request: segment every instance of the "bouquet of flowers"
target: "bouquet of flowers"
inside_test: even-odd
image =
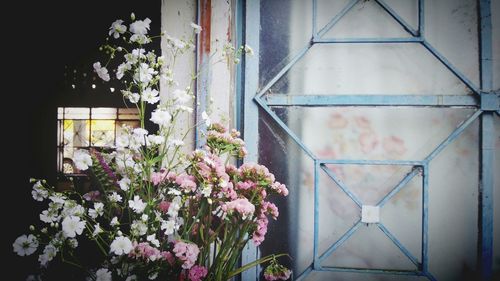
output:
[[[114,152],[76,150],[73,158],[76,168],[87,173],[96,182],[92,190],[83,195],[73,190],[59,192],[44,180],[33,179],[32,197],[37,201],[47,203],[47,209],[40,214],[40,226],[30,226],[30,233],[17,238],[13,244],[14,251],[21,256],[37,253],[41,269],[45,268],[56,258],[83,270],[90,280],[100,281],[117,280],[227,280],[243,271],[262,263],[270,263],[263,273],[268,280],[288,279],[291,272],[276,261],[283,254],[267,256],[238,268],[238,262],[243,248],[250,239],[258,246],[264,239],[267,231],[268,217],[278,218],[278,208],[270,201],[271,195],[286,196],[288,191],[285,185],[279,183],[266,167],[248,162],[238,167],[232,164],[246,155],[245,145],[238,131],[227,129],[219,123],[211,122],[210,117],[204,113],[202,122],[191,129],[201,125],[205,128],[206,146],[188,153],[183,152],[183,138],[176,138],[177,121],[182,114],[190,114],[193,110],[188,105],[194,97],[191,85],[178,86],[172,70],[177,57],[193,48],[194,38],[202,29],[193,23],[193,34],[190,39],[173,38],[165,34],[170,51],[162,57],[146,50],[145,46],[158,36],[149,36],[150,19],[136,20],[133,14],[128,28],[121,19],[113,22],[109,30],[110,41],[101,49],[110,55],[110,60],[125,58],[115,71],[116,79],[121,80],[125,87],[121,92],[123,97],[138,108],[141,124],[139,128],[124,127],[122,134],[117,137]],[[95,245],[96,252],[92,255],[93,265],[79,263],[78,257],[82,243]],[[234,61],[244,52],[252,52],[248,46],[237,48],[226,47],[223,52]],[[110,80],[108,69],[96,61],[94,68],[99,77],[106,81]],[[164,78],[171,95],[160,102],[159,83]],[[157,133],[149,133],[144,126],[147,117],[159,127]],[[123,40],[128,47],[109,44],[113,41]],[[150,116],[146,116],[148,106],[155,106]]]

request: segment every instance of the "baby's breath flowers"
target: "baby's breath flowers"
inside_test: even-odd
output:
[[[271,267],[266,270],[266,276],[283,279],[291,274],[283,267],[277,265],[276,258],[284,254],[267,256],[238,269],[238,260],[244,247],[250,239],[258,246],[265,238],[269,216],[276,220],[279,215],[278,208],[271,202],[274,196],[286,196],[288,191],[267,168],[256,163],[246,163],[239,167],[232,165],[234,159],[242,159],[247,153],[244,142],[236,130],[229,130],[222,125],[211,120],[205,111],[199,126],[206,126],[206,146],[183,155],[184,139],[175,133],[180,115],[193,113],[193,85],[179,85],[173,72],[177,56],[193,49],[195,36],[203,30],[194,22],[192,36],[188,38],[177,38],[163,34],[169,48],[162,57],[145,48],[158,36],[149,36],[151,20],[147,18],[138,21],[133,14],[130,25],[120,18],[111,24],[107,44],[101,48],[111,57],[107,63],[95,62],[93,66],[98,76],[105,81],[116,79],[122,82],[124,87],[121,91],[123,98],[138,109],[141,121],[139,128],[123,127],[117,138],[114,152],[76,150],[73,159],[77,169],[90,175],[96,182],[91,191],[81,194],[72,190],[59,192],[43,180],[33,180],[32,196],[35,201],[47,205],[40,215],[38,226],[30,228],[30,234],[21,235],[13,243],[13,251],[22,257],[37,253],[42,273],[57,258],[82,270],[90,280],[192,280],[227,280],[244,270],[263,262],[272,261]],[[223,54],[236,63],[241,55],[253,53],[249,46],[226,47]],[[166,80],[170,95],[160,102],[159,87],[161,79]],[[91,264],[81,263],[80,254],[96,249],[89,254],[93,259]],[[145,119],[158,126],[156,133],[145,130]],[[109,62],[119,60],[116,68],[108,71]],[[95,243],[95,248],[80,247],[89,243]],[[147,107],[152,107],[151,114],[147,113]]]

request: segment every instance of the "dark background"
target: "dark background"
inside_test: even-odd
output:
[[[2,9],[2,60],[3,132],[2,136],[8,143],[3,145],[2,198],[2,252],[8,263],[3,265],[4,270],[0,274],[0,280],[25,280],[26,276],[34,272],[38,266],[38,257],[36,253],[29,257],[20,257],[13,253],[12,244],[19,235],[29,233],[28,226],[39,222],[38,216],[45,204],[38,204],[32,200],[30,177],[47,179],[53,184],[56,177],[56,146],[57,122],[56,107],[61,106],[119,106],[123,104],[119,90],[112,93],[108,90],[113,84],[104,85],[102,81],[92,81],[92,64],[98,60],[103,61],[104,55],[97,50],[101,44],[105,42],[110,24],[115,20],[120,18],[130,24],[130,13],[134,12],[138,20],[149,17],[152,21],[150,34],[160,34],[161,0],[136,1],[100,0],[87,0],[85,1],[18,1]],[[71,272],[62,272],[58,276],[65,274],[65,280],[71,280]],[[98,86],[94,91],[90,86],[93,82]],[[155,46],[159,54],[159,41]],[[75,84],[76,90],[71,89],[71,84]],[[85,71],[88,75],[85,79],[82,75]],[[57,276],[52,280],[60,280]]]

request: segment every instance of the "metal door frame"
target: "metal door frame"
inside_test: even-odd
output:
[[[334,271],[425,276],[430,280],[437,280],[428,270],[428,189],[429,162],[454,140],[476,119],[480,117],[480,154],[479,205],[478,268],[484,280],[491,278],[492,274],[493,240],[493,204],[495,136],[493,120],[495,112],[500,115],[500,91],[493,91],[491,5],[490,0],[478,0],[479,28],[478,41],[480,49],[479,70],[480,85],[476,85],[471,81],[426,40],[424,33],[424,0],[418,0],[418,30],[413,28],[388,5],[382,0],[373,0],[411,35],[407,38],[322,38],[355,4],[362,0],[352,0],[320,30],[316,29],[317,11],[317,0],[312,0],[313,12],[313,26],[311,40],[263,87],[259,89],[259,62],[260,0],[237,0],[236,5],[240,20],[236,19],[238,29],[243,41],[254,49],[255,59],[244,60],[240,82],[243,86],[238,94],[241,98],[241,104],[237,112],[243,115],[241,128],[250,153],[244,161],[258,161],[258,127],[259,109],[263,110],[287,133],[314,162],[314,232],[313,259],[310,266],[303,272],[298,275],[296,279],[301,279],[313,271]],[[324,253],[318,252],[319,232],[319,171],[324,170],[359,207],[361,203],[337,177],[326,168],[325,164],[392,165],[408,165],[413,167],[412,171],[379,202],[381,206],[417,174],[422,172],[422,261],[418,262],[402,244],[380,223],[376,224],[417,267],[416,271],[346,268],[321,266],[321,261],[329,255],[360,226],[360,220]],[[270,106],[302,106],[306,107],[329,106],[400,106],[423,107],[452,107],[456,106],[473,108],[477,110],[462,123],[423,160],[416,161],[319,159],[306,147],[295,133],[271,110]],[[377,43],[404,44],[420,44],[473,92],[473,95],[427,95],[423,96],[409,95],[295,95],[291,96],[275,94],[266,95],[267,91],[295,65],[314,44],[347,44]],[[243,254],[242,265],[252,261],[258,256],[258,249],[249,245]],[[259,270],[243,272],[242,280],[258,280]]]

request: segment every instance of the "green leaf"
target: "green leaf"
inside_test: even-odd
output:
[[[254,261],[243,266],[229,273],[228,278],[229,279],[234,276],[251,268],[259,264],[264,263],[278,257],[284,256],[288,256],[288,254],[283,253],[281,254],[272,254]]]

